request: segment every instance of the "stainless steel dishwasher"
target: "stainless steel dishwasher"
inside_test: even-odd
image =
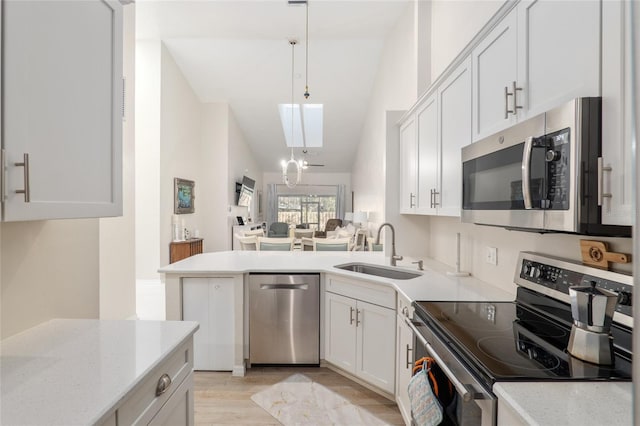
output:
[[[319,364],[320,291],[319,274],[251,274],[249,282],[249,364]]]

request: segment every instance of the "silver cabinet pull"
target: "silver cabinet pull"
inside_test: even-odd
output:
[[[15,166],[19,167],[23,167],[24,183],[24,189],[15,190],[15,193],[20,194],[24,194],[24,202],[29,204],[30,200],[30,195],[29,172],[29,154],[24,152],[23,157],[23,162],[14,163]]]
[[[504,89],[505,103],[505,114],[504,118],[507,119],[509,114],[513,114],[516,115],[518,109],[522,109],[524,107],[517,105],[517,92],[523,89],[517,86],[516,81],[512,81],[512,90],[510,93],[507,85]],[[509,96],[513,96],[513,109],[509,109],[508,103]]]
[[[350,325],[352,325],[354,321],[353,315],[354,311],[354,308],[352,307],[350,307]]]
[[[411,193],[410,194],[410,208],[416,207],[415,206],[414,200],[415,198],[415,194]]]
[[[410,360],[409,353],[414,351],[412,350],[414,349],[410,348],[409,344],[406,344],[406,368],[408,369],[412,367],[413,365],[413,361],[411,358]]]
[[[604,176],[604,172],[612,172],[612,166],[604,166],[602,157],[599,157],[597,162],[598,170],[598,206],[602,206],[604,198],[612,198],[612,193],[604,193],[603,186]]]
[[[437,196],[441,195],[440,194],[440,192],[435,189],[433,189],[433,208],[435,208],[439,206],[440,204],[437,200]]]
[[[164,373],[160,378],[157,385],[156,390],[156,397],[157,397],[165,393],[169,388],[172,382],[171,378],[168,374]]]
[[[358,326],[361,322],[359,318],[359,316],[361,313],[362,312],[358,309],[356,309],[356,327],[358,327]]]
[[[528,137],[525,141],[523,153],[522,166],[521,164],[522,174],[522,189],[523,193],[524,205],[525,209],[533,209],[532,203],[530,185],[531,156],[533,147],[533,137]]]
[[[0,165],[2,172],[1,178],[0,198],[3,203],[7,198],[6,184],[7,180],[6,154],[5,149],[0,149]]]
[[[517,87],[516,82],[517,81],[513,81],[512,83],[513,103],[514,109],[512,114],[517,115],[517,110],[519,109],[523,109],[523,106],[519,106],[517,100],[517,92],[524,90],[520,87]]]

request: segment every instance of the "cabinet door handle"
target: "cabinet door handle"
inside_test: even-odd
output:
[[[516,115],[518,109],[522,109],[524,107],[517,105],[517,92],[524,90],[516,85],[516,81],[512,81],[512,90],[510,93],[508,86],[504,86],[505,108],[505,113],[504,118],[507,119],[509,114],[513,114]],[[509,96],[513,96],[513,109],[509,109]]]
[[[437,196],[440,195],[440,192],[435,189],[433,189],[433,208],[439,207],[440,203],[435,200],[437,200]]]
[[[434,200],[433,202],[434,195],[434,191],[432,188],[430,191],[430,208],[434,208]]]
[[[352,307],[350,307],[350,325],[352,325],[354,321],[353,315],[354,311],[354,308]]]
[[[513,81],[512,84],[513,104],[514,108],[512,112],[515,116],[517,114],[517,110],[519,109],[523,109],[523,106],[519,106],[517,100],[517,92],[524,90],[520,87],[517,87],[516,82],[517,81]]]
[[[411,358],[410,360],[409,353],[414,351],[412,350],[414,349],[410,348],[409,344],[406,344],[406,368],[409,369],[413,366],[413,361]]]
[[[604,172],[612,172],[612,166],[604,166],[602,157],[599,157],[597,162],[598,168],[598,196],[597,200],[598,202],[598,206],[602,206],[604,198],[611,198],[613,194],[609,193],[604,193],[603,186]]]
[[[410,208],[416,207],[415,206],[414,200],[415,198],[415,194],[411,193],[410,194]]]
[[[157,397],[165,393],[169,388],[172,382],[171,378],[168,374],[164,373],[160,378],[157,385],[156,390],[156,397]]]
[[[24,152],[23,157],[23,161],[15,163],[13,164],[18,167],[23,167],[24,183],[24,189],[15,190],[15,193],[20,194],[24,194],[24,202],[29,204],[30,200],[30,195],[29,172],[29,154]]]
[[[356,327],[358,327],[358,326],[361,322],[359,318],[359,316],[361,312],[359,309],[356,309]]]

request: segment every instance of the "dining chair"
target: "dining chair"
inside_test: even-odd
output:
[[[294,238],[297,239],[308,238],[312,238],[314,233],[314,230],[310,229],[295,229],[294,232]]]
[[[261,237],[257,237],[257,247],[258,251],[291,251],[293,248],[293,238],[279,238]]]
[[[330,238],[327,239],[323,238],[314,238],[313,241],[314,246],[314,251],[349,251],[350,249],[351,238],[340,238],[336,239]]]
[[[257,250],[257,239],[258,237],[254,235],[247,236],[243,236],[239,235],[236,234],[236,238],[237,238],[240,244],[241,250],[249,251],[253,251]]]

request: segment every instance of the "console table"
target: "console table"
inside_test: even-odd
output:
[[[170,263],[173,263],[194,255],[199,254],[203,252],[203,238],[194,238],[183,241],[170,242]]]

